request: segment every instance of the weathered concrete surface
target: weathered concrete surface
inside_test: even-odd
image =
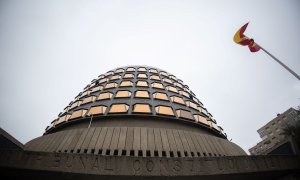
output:
[[[145,179],[146,177],[160,179],[170,178],[175,179],[187,178],[216,179],[277,179],[295,173],[300,170],[300,164],[299,157],[295,156],[246,156],[224,157],[206,157],[188,158],[190,157],[178,158],[148,157],[107,156],[89,154],[78,154],[56,153],[39,152],[2,150],[0,153],[0,166],[3,176],[9,178],[37,178],[49,179],[53,178],[64,179],[68,178],[77,179],[87,179],[105,178],[114,179],[122,177],[125,178],[141,178]]]

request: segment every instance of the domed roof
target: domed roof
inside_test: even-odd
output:
[[[223,130],[216,122],[208,111],[184,82],[172,74],[157,68],[146,66],[127,66],[114,69],[100,75],[84,88],[54,121],[46,129],[45,135],[27,143],[26,147],[31,150],[63,152],[74,153],[90,153],[106,155],[161,156],[173,157],[190,156],[213,156],[236,155],[244,155],[245,153],[241,148],[227,140],[226,135]],[[46,145],[45,141],[50,142]]]

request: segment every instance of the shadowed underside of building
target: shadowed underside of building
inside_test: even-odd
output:
[[[167,178],[182,179],[187,177],[191,178],[214,179],[251,179],[255,178],[262,179],[277,179],[291,175],[299,169],[299,159],[294,156],[249,156],[237,145],[227,140],[226,135],[213,117],[184,82],[171,74],[159,69],[145,66],[128,66],[115,69],[99,76],[88,85],[75,98],[46,129],[44,135],[30,141],[20,150],[11,150],[2,147],[0,166],[7,178],[36,177],[47,179],[57,178],[62,179],[70,178],[75,179],[95,179],[99,177],[113,179],[122,178],[150,178],[162,179]]]

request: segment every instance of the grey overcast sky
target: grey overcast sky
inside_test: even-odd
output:
[[[46,127],[88,83],[99,75],[119,66],[132,65],[144,65],[155,66],[173,74],[185,82],[224,129],[230,139],[239,145],[246,151],[260,140],[256,130],[275,117],[279,113],[300,104],[300,82],[280,66],[263,52],[252,53],[246,48],[233,43],[233,35],[241,26],[250,21],[246,34],[268,50],[300,75],[300,0],[253,0],[249,1],[225,0],[211,0],[207,1],[193,0],[115,0],[97,1],[85,0],[79,1],[57,0],[0,0],[0,80],[1,84],[0,95],[0,126],[23,143],[42,135]]]

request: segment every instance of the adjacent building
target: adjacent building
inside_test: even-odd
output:
[[[275,154],[296,154],[297,148],[294,146],[298,146],[294,143],[292,138],[285,135],[285,130],[290,126],[294,125],[297,120],[300,120],[300,115],[299,111],[294,109],[295,108],[290,108],[283,113],[279,114],[275,118],[259,129],[257,131],[262,140],[262,141],[253,147],[249,149],[249,151],[252,155]]]

